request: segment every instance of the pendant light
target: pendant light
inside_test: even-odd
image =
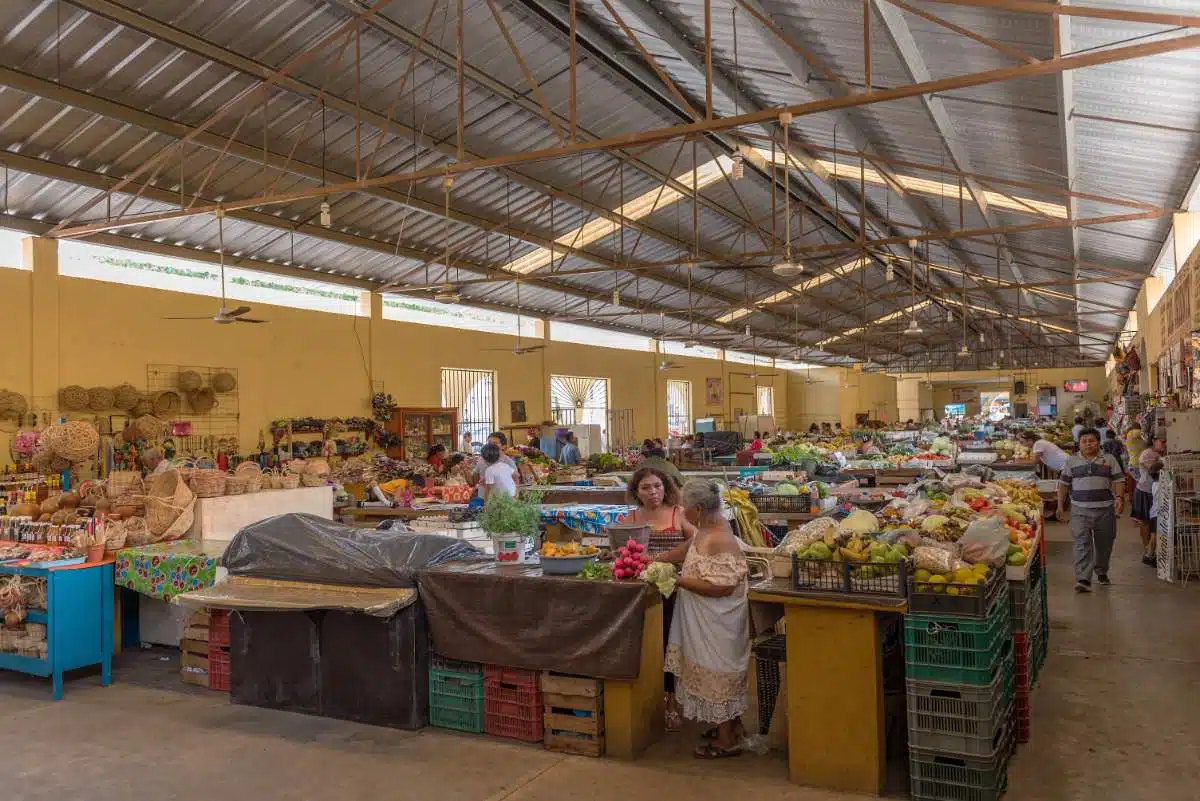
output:
[[[783,261],[773,266],[771,271],[782,277],[793,277],[803,273],[805,269],[803,265],[793,260],[791,247],[790,188],[790,161],[789,128],[793,116],[787,112],[782,112],[779,116],[779,121],[782,128],[784,164],[784,255]]]
[[[905,336],[916,336],[920,335],[924,332],[916,320],[915,285],[916,276],[915,269],[915,254],[911,247],[912,243],[910,241],[910,285],[911,289],[910,310],[910,322],[904,333]],[[888,267],[890,273],[892,268],[892,264],[889,260]]]

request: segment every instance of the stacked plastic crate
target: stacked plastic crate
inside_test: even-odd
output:
[[[531,742],[543,741],[544,717],[544,707],[539,672],[491,665],[484,667],[484,732],[491,735]]]
[[[429,721],[431,726],[481,734],[484,729],[484,687],[483,666],[477,663],[457,661],[432,653],[430,665],[429,692]]]
[[[907,703],[911,796],[916,801],[944,801],[948,799],[995,801],[1007,787],[1007,766],[1014,746],[1012,716],[1014,685],[1012,638],[1009,611],[1009,588],[1004,573],[993,569],[986,584],[978,584],[964,595],[946,595],[945,590],[956,585],[943,585],[939,593],[917,585],[910,594],[910,612],[904,620]]]
[[[1016,742],[1024,743],[1029,741],[1031,730],[1031,692],[1036,683],[1038,673],[1045,659],[1048,643],[1048,616],[1046,579],[1039,550],[1034,550],[1032,559],[1021,576],[1010,574],[1009,586],[1010,594],[1010,620],[1013,633],[1013,650],[1016,682],[1015,691],[1014,718]]]

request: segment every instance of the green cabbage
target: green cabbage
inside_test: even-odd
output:
[[[932,515],[924,519],[920,530],[928,533],[941,530],[949,521],[949,517],[942,515]]]
[[[779,483],[774,489],[772,494],[782,496],[796,496],[800,495],[800,491],[796,485],[789,483]]]

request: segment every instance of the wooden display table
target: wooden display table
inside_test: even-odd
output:
[[[886,768],[886,731],[880,627],[880,616],[902,614],[907,610],[906,600],[859,596],[821,595],[793,591],[788,578],[776,578],[750,586],[750,603],[781,605],[786,628],[786,669],[789,777],[795,783],[836,791],[882,795],[884,788]]]

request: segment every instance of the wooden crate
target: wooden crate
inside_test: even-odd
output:
[[[600,757],[604,752],[603,681],[546,672],[540,678],[544,709],[544,747],[549,750],[585,756]]]
[[[181,654],[181,679],[186,683],[209,688],[209,661],[207,653],[207,644],[205,644],[205,651],[203,655],[185,650]]]

